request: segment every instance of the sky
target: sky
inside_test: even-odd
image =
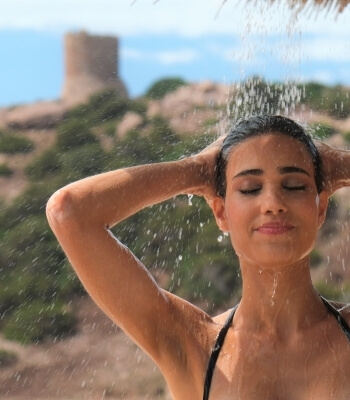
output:
[[[314,9],[309,1],[304,9],[292,8],[288,5],[292,0],[275,0],[272,5],[268,0],[1,0],[0,23],[0,107],[60,98],[64,77],[64,33],[83,30],[95,35],[114,35],[119,37],[119,71],[131,97],[142,95],[153,82],[164,77],[180,77],[190,82],[209,80],[220,83],[233,84],[257,74],[268,81],[316,81],[330,85],[341,84],[350,86],[350,5],[340,14],[336,13],[334,7],[327,10]]]

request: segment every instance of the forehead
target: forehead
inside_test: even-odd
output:
[[[304,144],[298,140],[286,135],[277,133],[271,133],[257,136],[247,139],[234,147],[229,157],[228,164],[228,168],[235,171],[239,170],[255,168],[263,169],[276,168],[286,166],[297,166],[313,172],[313,162],[310,154]]]

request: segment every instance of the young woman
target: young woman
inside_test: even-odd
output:
[[[350,307],[322,299],[312,285],[309,267],[309,254],[314,245],[317,232],[325,219],[328,197],[337,189],[350,184],[350,153],[332,149],[321,143],[316,146],[300,126],[291,120],[280,116],[255,116],[233,127],[224,141],[218,140],[199,154],[178,161],[127,168],[98,175],[73,183],[56,192],[48,202],[47,213],[50,224],[69,259],[88,292],[105,313],[123,329],[159,366],[175,400],[278,399],[309,400],[350,399]],[[158,287],[143,264],[109,232],[109,228],[145,207],[183,193],[204,196],[211,207],[220,229],[230,234],[232,244],[239,258],[243,282],[242,300],[235,308],[213,318],[191,304]]]

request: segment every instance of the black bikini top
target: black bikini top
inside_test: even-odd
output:
[[[232,310],[227,319],[223,327],[220,331],[217,337],[213,348],[211,354],[209,361],[205,379],[204,388],[203,400],[208,400],[213,375],[216,363],[221,349],[225,339],[226,335],[231,324],[238,305],[236,305]],[[350,343],[350,328],[346,321],[335,307],[330,304],[327,300],[320,296],[328,311],[331,314],[336,318],[343,332],[346,336]]]

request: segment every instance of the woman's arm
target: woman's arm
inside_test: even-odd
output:
[[[185,332],[188,332],[189,324],[206,316],[193,307],[159,288],[143,265],[129,250],[113,237],[108,229],[117,223],[143,208],[162,201],[181,193],[191,193],[204,195],[209,201],[214,195],[214,165],[219,146],[215,145],[198,155],[178,161],[158,164],[152,164],[118,170],[87,178],[69,185],[56,192],[50,199],[47,206],[47,214],[50,225],[83,284],[96,303],[146,351],[160,364],[164,355],[176,352],[181,359],[180,346],[185,345]]]
[[[337,190],[343,187],[350,186],[350,151],[341,150],[333,148],[329,146],[322,142],[317,141],[316,144],[320,153],[322,160],[322,168],[324,189],[328,194],[330,196]]]

